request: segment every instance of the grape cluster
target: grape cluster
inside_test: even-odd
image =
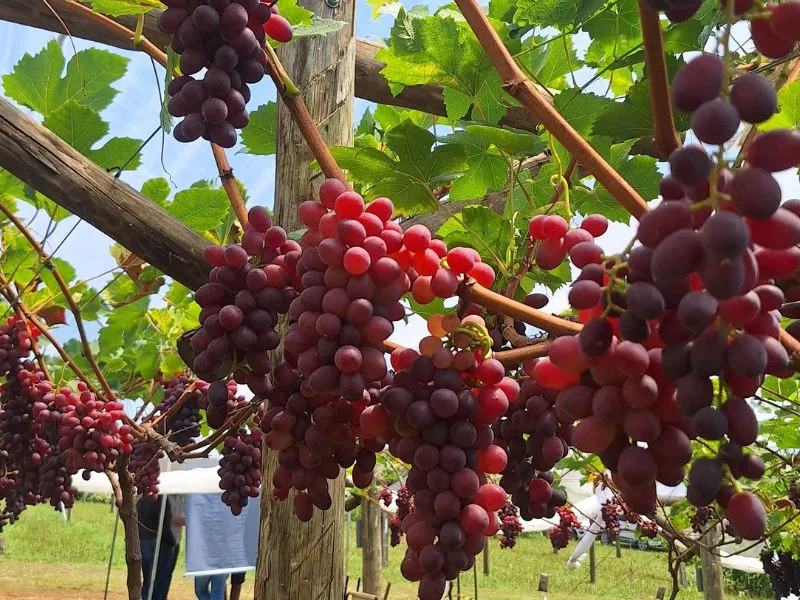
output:
[[[353,467],[352,478],[355,486],[364,489],[371,483],[376,462],[375,453],[383,449],[385,443],[380,439],[359,439],[356,433],[362,412],[373,403],[377,403],[377,384],[370,385],[357,401],[350,401],[330,390],[331,393],[315,393],[300,373],[284,362],[277,366],[273,374],[275,382],[274,390],[268,398],[270,404],[261,421],[267,446],[278,452],[278,466],[272,477],[273,495],[280,500],[287,499],[291,488],[299,492],[293,500],[295,513],[303,522],[310,520],[315,506],[321,510],[329,509],[332,503],[326,481],[337,478],[341,468]]]
[[[640,537],[648,538],[653,540],[657,536],[659,531],[658,526],[656,522],[648,519],[639,518],[637,521]]]
[[[201,409],[207,409],[208,403],[206,395],[208,384],[201,380],[193,380],[188,374],[184,373],[170,379],[163,383],[164,393],[163,399],[156,408],[157,412],[165,414],[186,394],[188,395],[176,413],[170,416],[164,424],[164,433],[169,435],[169,439],[181,446],[191,443],[200,433]]]
[[[405,484],[414,497],[415,510],[403,520],[401,525],[409,545],[400,570],[407,579],[419,582],[419,597],[423,600],[441,597],[447,581],[470,567],[483,546],[483,536],[493,536],[501,527],[496,513],[506,502],[506,494],[500,486],[487,482],[485,473],[499,473],[506,465],[505,451],[492,444],[493,434],[491,425],[504,413],[519,391],[500,363],[494,360],[483,360],[485,351],[492,343],[482,319],[472,314],[462,319],[450,316],[431,318],[428,325],[432,335],[420,341],[420,353],[409,349],[392,352],[391,360],[397,370],[392,384],[380,391],[381,406],[374,409],[372,417],[381,419],[381,430],[386,432],[390,451],[403,461],[412,464]]]
[[[604,523],[604,529],[611,541],[616,540],[619,535],[620,529],[619,519],[622,514],[622,510],[618,502],[608,501],[601,506],[601,516]]]
[[[241,244],[232,244],[225,247],[209,246],[204,252],[205,259],[212,267],[208,282],[196,291],[195,300],[202,308],[199,319],[202,326],[192,337],[192,346],[198,353],[194,360],[193,369],[197,374],[209,380],[225,379],[232,374],[236,382],[247,385],[256,396],[266,397],[271,388],[267,375],[272,367],[267,353],[279,346],[280,338],[275,329],[279,314],[285,314],[296,294],[292,286],[300,284],[294,270],[301,255],[299,243],[287,239],[284,229],[272,225],[268,212],[263,207],[253,207],[248,214],[248,221]]]
[[[377,500],[383,502],[384,506],[389,507],[391,504],[393,499],[391,490],[385,486],[380,489],[377,495]]]
[[[160,465],[159,461],[165,454],[152,442],[140,442],[135,444],[134,443],[129,464],[129,468],[134,477],[134,482],[138,493],[153,501],[156,500],[159,492]]]
[[[796,508],[800,509],[800,486],[797,481],[792,481],[789,487],[788,492],[788,499]]]
[[[291,26],[272,4],[255,0],[163,0],[167,8],[160,16],[159,27],[165,33],[172,35],[171,47],[180,57],[180,67],[182,74],[171,81],[167,90],[169,95],[168,110],[171,116],[184,118],[174,129],[174,137],[181,142],[191,142],[201,137],[226,148],[234,147],[237,140],[236,129],[244,128],[250,120],[246,105],[252,95],[248,84],[256,84],[264,78],[267,58],[264,48],[267,34],[278,41],[288,41],[292,34]],[[198,74],[205,69],[201,80]]]
[[[252,427],[249,431],[242,427],[234,434],[227,435],[222,446],[218,472],[220,479],[219,487],[223,490],[222,501],[231,508],[231,512],[235,515],[241,514],[242,510],[248,503],[249,499],[258,497],[261,483],[261,465],[262,433],[258,427]]]
[[[523,530],[522,524],[519,518],[517,507],[511,502],[507,500],[498,512],[498,517],[500,521],[500,529],[502,533],[500,544],[500,549],[512,549],[516,544],[517,538]]]
[[[399,545],[403,534],[402,523],[407,516],[413,512],[414,508],[411,494],[407,487],[403,486],[398,490],[396,502],[397,512],[390,520],[389,525],[391,536],[391,544],[393,547]]]
[[[700,534],[704,531],[713,512],[710,506],[697,507],[691,519],[691,527],[694,533]]]
[[[777,552],[768,548],[763,550],[760,556],[765,573],[768,577],[776,600],[781,600],[792,595],[800,595],[800,561],[796,560],[791,552]]]
[[[504,448],[508,458],[499,483],[512,498],[524,520],[554,517],[557,509],[566,503],[566,497],[563,492],[552,487],[553,475],[550,471],[568,453],[568,442],[571,438],[571,422],[562,420],[555,406],[557,392],[541,387],[533,377],[524,379],[515,400],[510,403],[504,417],[493,426],[495,444]],[[525,364],[530,370],[535,363]]]
[[[549,532],[549,537],[554,551],[566,548],[570,540],[573,536],[576,530],[580,527],[580,523],[572,510],[566,507],[560,507],[556,510],[560,520],[558,525],[552,528]]]
[[[793,51],[797,42],[800,41],[800,29],[798,25],[800,21],[800,2],[794,1],[790,1],[779,4],[764,4],[764,14],[751,16],[750,23],[751,37],[757,51],[766,57],[777,59],[785,57]],[[748,9],[755,3],[751,0],[739,0],[736,4],[736,11],[737,15],[744,12],[742,4],[746,5]]]
[[[561,264],[568,255],[573,263],[580,267],[589,262],[595,262],[595,258],[603,255],[602,250],[593,240],[603,235],[608,229],[608,220],[602,215],[596,214],[585,217],[582,221],[579,228],[571,229],[567,220],[560,216],[540,214],[532,218],[529,223],[529,236],[538,242],[534,256],[537,266],[545,270],[552,270]],[[534,308],[542,308],[546,302],[546,296],[541,303],[541,293],[529,296],[528,302],[533,302],[542,306],[533,305]]]

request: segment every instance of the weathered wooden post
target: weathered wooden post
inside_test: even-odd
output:
[[[311,521],[303,523],[293,515],[292,496],[285,502],[276,502],[267,489],[262,497],[260,543],[254,596],[258,600],[341,600],[344,593],[345,568],[344,543],[345,514],[344,474],[328,484],[333,504],[328,511],[315,510]],[[346,25],[338,32],[324,36],[296,40],[279,48],[278,55],[287,72],[299,89],[322,136],[329,145],[348,145],[353,141],[353,108],[355,65],[354,0],[302,0],[298,3],[318,16],[344,21]],[[302,201],[312,198],[324,178],[310,168],[312,156],[299,130],[294,124],[286,107],[281,103],[278,112],[274,221],[289,231],[298,230],[297,208]],[[264,480],[268,489],[277,462],[275,452],[265,452],[263,460]]]

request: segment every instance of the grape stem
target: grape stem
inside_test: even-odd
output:
[[[653,114],[654,128],[654,142],[663,159],[667,158],[673,151],[681,146],[681,141],[675,129],[671,100],[668,75],[666,65],[662,31],[659,13],[648,6],[644,0],[639,0],[638,4],[644,45],[645,63],[650,84],[651,106]]]
[[[185,402],[191,397],[197,386],[197,380],[194,380],[183,392],[176,402],[172,404],[166,412],[159,416],[152,422],[152,427],[157,430],[160,424],[167,421],[178,412]]]
[[[522,104],[530,114],[542,124],[631,214],[638,219],[648,210],[646,202],[600,155],[563,117],[556,109],[545,101],[517,64],[488,20],[478,4],[477,0],[456,0],[457,5],[480,43],[493,63],[503,82],[503,89]]]
[[[56,265],[27,227],[4,204],[0,202],[0,210],[15,226],[26,239],[40,257],[46,267],[52,274],[67,303],[72,314],[81,340],[82,354],[89,364],[102,388],[107,401],[116,401],[116,395],[110,386],[98,364],[91,349],[83,321],[80,309],[72,296],[71,291]]]
[[[131,43],[132,49],[142,51],[166,69],[168,62],[166,54],[151,42],[140,32],[134,32],[123,25],[72,0],[51,0],[52,4],[56,5],[65,10],[69,10],[80,13],[86,20],[114,34],[120,39]],[[224,150],[212,143],[212,150],[222,184],[230,203],[243,227],[247,222],[246,211],[241,212],[244,208],[244,201],[234,177],[233,172],[227,159]],[[137,31],[141,22],[143,27],[143,15],[137,23]]]

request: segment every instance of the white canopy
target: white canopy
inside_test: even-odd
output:
[[[219,487],[218,458],[193,459],[184,463],[173,463],[165,458],[160,461],[161,471],[159,479],[159,492],[166,495],[177,494],[195,494],[222,493]],[[77,490],[86,493],[104,493],[111,494],[112,490],[107,475],[93,472],[89,481],[83,480],[82,473],[78,473],[73,479],[73,483]]]

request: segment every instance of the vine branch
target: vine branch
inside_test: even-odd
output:
[[[603,185],[629,213],[638,219],[649,209],[646,202],[605,160],[578,132],[573,129],[560,113],[543,98],[515,61],[482,11],[476,0],[456,0],[457,5],[495,67],[503,82],[503,89],[517,100]]]
[[[644,0],[639,0],[638,4],[643,37],[645,60],[650,85],[651,105],[654,123],[654,136],[655,146],[661,154],[661,158],[665,159],[682,144],[674,125],[668,74],[665,59],[666,55],[663,44],[663,34],[660,22],[659,13],[648,6]]]

